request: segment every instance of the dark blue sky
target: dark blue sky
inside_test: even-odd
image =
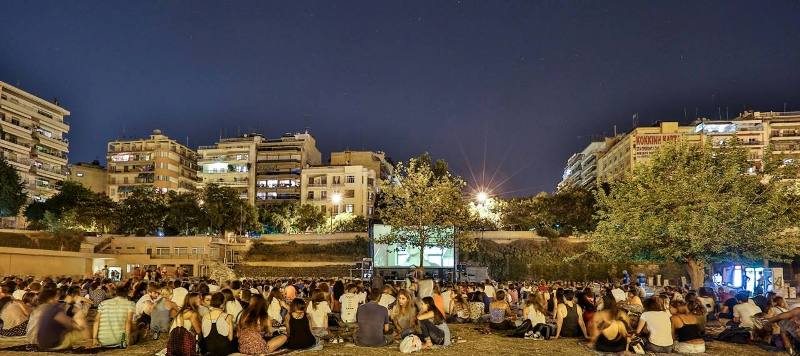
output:
[[[344,148],[384,150],[397,160],[426,151],[449,161],[455,170],[477,186],[485,170],[484,183],[507,195],[524,195],[553,190],[569,155],[587,144],[592,135],[610,134],[615,124],[622,130],[630,130],[632,114],[638,111],[641,125],[660,120],[690,120],[695,116],[734,116],[746,107],[764,111],[800,108],[800,1],[776,1],[407,1],[23,1],[3,1],[0,7],[0,79],[45,98],[57,97],[70,112],[71,162],[105,158],[105,141],[122,136],[146,136],[154,127],[193,146],[212,143],[224,129],[228,135],[255,130],[272,137],[310,127],[324,155]]]

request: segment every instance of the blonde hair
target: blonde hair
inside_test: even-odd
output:
[[[172,290],[168,288],[161,288],[159,292],[160,296],[164,298],[170,299],[172,295]]]

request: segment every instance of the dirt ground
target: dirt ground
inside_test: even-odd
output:
[[[466,342],[456,344],[449,347],[423,351],[419,353],[441,356],[491,355],[500,352],[503,356],[520,355],[596,355],[597,353],[588,349],[583,342],[573,339],[564,339],[545,341],[540,341],[517,339],[496,335],[484,335],[474,330],[474,325],[451,325],[453,335],[463,338]],[[343,344],[326,344],[322,351],[308,351],[302,353],[312,355],[340,355],[375,356],[400,355],[397,343],[389,347],[381,348],[369,348],[357,347],[350,343]],[[777,355],[750,345],[738,345],[719,342],[708,342],[706,355],[721,355],[730,356],[737,355],[758,356]],[[124,350],[103,351],[100,355],[123,355],[127,356],[152,355],[165,347],[165,337],[158,341],[148,340]],[[24,341],[9,339],[0,339],[0,348],[23,344]],[[0,351],[0,355],[14,355],[31,354],[24,352],[18,352]],[[42,355],[64,355],[57,353],[38,353]]]

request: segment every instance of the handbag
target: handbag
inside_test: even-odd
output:
[[[412,334],[413,335],[406,336],[401,342],[399,348],[400,352],[405,353],[410,353],[420,351],[422,348],[422,343],[421,339],[417,336]]]

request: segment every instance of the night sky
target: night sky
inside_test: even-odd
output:
[[[690,121],[696,116],[731,118],[746,108],[764,111],[800,110],[800,1],[787,1],[428,1],[46,1],[25,0],[0,2],[0,79],[47,99],[57,98],[70,112],[70,162],[104,160],[107,140],[123,137],[146,137],[155,127],[191,146],[213,143],[219,136],[255,131],[273,137],[310,128],[326,161],[331,150],[352,149],[384,150],[397,161],[427,150],[446,161],[473,186],[484,184],[509,197],[554,190],[569,154],[583,148],[592,137],[630,129],[636,111],[643,126],[658,120]]]

